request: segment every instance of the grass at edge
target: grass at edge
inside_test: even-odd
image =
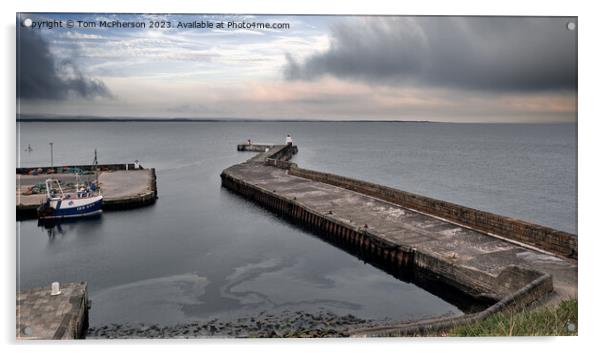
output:
[[[484,336],[576,336],[578,332],[578,325],[577,321],[578,311],[578,304],[576,299],[570,299],[561,301],[558,305],[550,307],[546,306],[537,308],[532,310],[525,309],[518,311],[512,311],[497,313],[482,321],[470,324],[457,326],[443,334],[447,336],[473,337]]]

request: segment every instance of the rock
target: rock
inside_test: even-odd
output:
[[[88,337],[105,338],[197,338],[213,336],[226,337],[341,337],[347,336],[346,331],[361,324],[365,327],[382,323],[382,319],[378,321],[362,319],[350,314],[340,316],[328,311],[321,310],[316,312],[290,311],[286,310],[275,314],[262,312],[258,315],[249,317],[240,317],[235,319],[222,321],[215,318],[207,321],[190,322],[164,326],[149,323],[127,324],[116,323],[97,327],[90,327],[88,331]]]

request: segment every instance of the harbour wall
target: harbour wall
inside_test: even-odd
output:
[[[87,171],[95,171],[97,168],[99,172],[100,171],[132,170],[136,169],[136,164],[132,163],[124,163],[122,164],[109,164],[87,165],[66,165],[49,167],[49,166],[40,167],[36,167],[16,168],[16,174],[29,174],[33,172],[39,172],[39,174],[47,174],[68,172],[76,170]],[[144,169],[140,164],[137,169]]]
[[[325,239],[362,253],[364,258],[370,258],[388,268],[403,272],[407,278],[421,280],[414,283],[430,283],[436,287],[438,282],[464,294],[476,301],[491,303],[484,310],[458,317],[422,321],[395,326],[378,327],[349,333],[355,336],[392,336],[418,334],[440,330],[456,325],[481,320],[497,312],[512,308],[525,307],[546,297],[555,290],[552,275],[524,267],[511,265],[506,267],[498,274],[494,275],[454,263],[453,259],[443,258],[383,238],[366,227],[355,227],[338,219],[334,215],[312,209],[293,198],[280,195],[275,191],[248,182],[242,177],[233,175],[226,169],[221,173],[222,186],[271,210],[281,216],[310,229]],[[245,163],[261,163],[267,167],[274,167],[286,170],[291,175],[344,188],[460,224],[484,233],[492,233],[498,236],[534,246],[568,258],[577,258],[577,239],[574,235],[529,223],[371,183],[326,173],[301,168],[288,160],[298,150],[290,146],[277,146],[250,159]]]
[[[238,151],[259,152],[264,152],[267,150],[265,149],[270,149],[274,147],[274,145],[272,144],[240,144],[236,146]]]
[[[150,191],[144,193],[117,198],[104,198],[102,207],[103,211],[112,211],[132,209],[151,205],[155,203],[158,198],[157,179],[155,168],[150,168],[151,178],[151,187]]]
[[[456,266],[451,262],[387,240],[362,227],[354,228],[325,213],[314,210],[300,203],[277,194],[271,191],[222,173],[221,177],[223,186],[263,206],[280,215],[302,224],[314,231],[326,237],[346,244],[376,258],[386,266],[402,269],[414,276],[413,272],[417,272],[443,282],[478,300],[500,300],[518,290],[523,286],[541,276],[540,272],[515,266],[510,266],[497,276],[492,276],[485,273],[462,266]],[[552,290],[551,276],[548,281],[541,284]]]
[[[509,266],[496,277],[464,266],[457,266],[449,261],[388,240],[374,233],[368,228],[354,228],[331,215],[310,208],[293,199],[282,196],[273,191],[247,182],[241,178],[234,177],[225,170],[221,175],[223,186],[244,196],[283,216],[310,227],[314,231],[349,245],[375,257],[388,266],[406,269],[410,272],[421,272],[456,288],[478,300],[484,297],[499,301],[542,275],[540,272],[515,266]],[[383,199],[384,193],[374,192],[370,187],[377,191],[380,187],[390,193],[398,192],[405,196],[405,192],[366,182],[300,168],[289,160],[298,150],[296,146],[286,145],[279,145],[248,160],[247,163],[257,163],[261,161],[265,165],[288,170],[288,174],[334,185]],[[544,285],[551,287],[551,279]]]
[[[298,151],[297,146],[291,145],[275,145],[268,149],[260,149],[260,153],[249,159],[248,162],[254,162],[267,163],[267,161],[287,161],[291,159]],[[241,146],[249,146],[247,145],[238,145],[238,150],[241,151]],[[253,151],[252,147],[251,149],[242,149],[242,151]]]
[[[574,259],[578,259],[578,239],[576,235],[520,220],[428,197],[364,181],[328,173],[301,168],[297,164],[284,160],[280,160],[275,156],[266,159],[263,164],[288,170],[290,175],[296,176],[340,187],[378,198],[398,205],[407,208],[445,219],[482,232],[488,233],[532,246],[562,256]]]
[[[392,337],[421,335],[444,331],[457,326],[471,324],[485,319],[496,313],[511,310],[523,308],[547,295],[551,291],[552,281],[551,275],[547,274],[543,274],[534,280],[526,284],[516,291],[508,295],[501,300],[481,311],[474,313],[452,318],[448,318],[425,320],[417,322],[398,325],[382,326],[378,326],[366,329],[352,330],[347,333],[352,337]]]
[[[496,235],[530,245],[565,257],[578,259],[578,240],[576,235],[520,220],[507,217],[480,210],[459,205],[449,202],[435,199],[368,182],[333,174],[300,168],[295,163],[280,163],[280,168],[289,169],[289,174],[344,188],[385,200],[398,205],[452,221],[476,230]]]

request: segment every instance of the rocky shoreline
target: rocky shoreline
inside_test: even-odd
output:
[[[285,311],[277,314],[263,312],[256,316],[240,318],[233,320],[221,320],[217,319],[164,326],[153,324],[112,324],[89,328],[87,336],[88,339],[132,339],[179,338],[183,339],[198,338],[271,338],[304,337],[348,337],[347,332],[352,329],[375,326],[391,322],[384,320],[367,320],[351,315],[345,315],[341,316],[328,311],[321,311],[314,313],[310,313],[298,311],[294,312]]]

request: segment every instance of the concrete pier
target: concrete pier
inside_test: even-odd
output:
[[[237,149],[238,151],[259,152],[264,152],[274,147],[276,145],[263,143],[256,144],[258,143],[254,143],[252,144],[241,144],[237,145]]]
[[[16,337],[23,340],[36,339],[48,340],[79,339],[84,338],[88,327],[88,304],[87,283],[66,283],[61,285],[60,294],[51,296],[51,287],[27,289],[17,293],[16,316]]]
[[[221,173],[222,185],[296,222],[309,227],[322,236],[344,243],[363,252],[393,268],[449,285],[477,300],[486,299],[497,302],[485,311],[458,319],[421,323],[403,328],[381,328],[356,335],[388,335],[392,332],[438,328],[454,324],[461,320],[477,320],[510,306],[529,304],[543,299],[552,300],[577,296],[577,236],[537,225],[366,182],[320,172],[303,169],[288,161],[297,151],[296,146],[275,146],[245,162],[226,169]]]
[[[98,181],[103,195],[103,211],[135,208],[153,204],[157,198],[156,174],[154,168],[149,169],[135,168],[134,164],[118,165],[99,165]],[[33,186],[50,178],[55,178],[61,180],[63,184],[76,183],[76,174],[67,172],[57,173],[57,170],[67,170],[75,167],[63,167],[53,168],[52,173],[48,174],[48,167],[39,168],[43,172],[32,176],[30,170],[38,170],[38,168],[22,168],[17,170],[16,179],[16,201],[17,219],[37,218],[37,207],[47,198],[45,193],[26,195],[27,191]],[[92,180],[94,175],[88,174],[81,177],[81,181]],[[77,169],[91,171],[93,166],[77,166]]]

